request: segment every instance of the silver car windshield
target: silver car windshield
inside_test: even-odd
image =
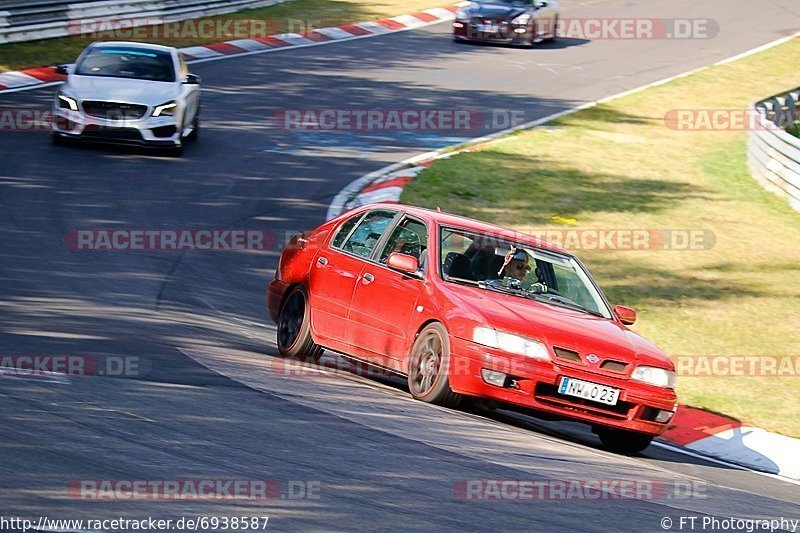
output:
[[[443,280],[473,285],[482,289],[498,291],[555,305],[573,308],[580,311],[610,319],[613,315],[588,274],[577,260],[573,257],[535,248],[494,235],[477,233],[455,228],[442,228],[440,236],[440,270]]]
[[[165,82],[174,82],[176,78],[174,64],[171,54],[165,51],[158,50],[138,49],[123,47],[96,47],[87,51],[76,66],[75,74],[86,76],[92,76],[137,79]]]

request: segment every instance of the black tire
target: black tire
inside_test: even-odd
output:
[[[611,451],[627,455],[638,453],[646,449],[652,442],[653,436],[635,432],[623,430],[607,428],[598,428],[596,431],[598,436],[605,447]]]
[[[66,139],[65,139],[60,135],[56,133],[51,133],[51,143],[57,146],[64,146],[68,144]]]
[[[181,144],[171,147],[164,149],[164,154],[169,157],[179,158],[183,155],[184,151],[184,145],[182,142]]]
[[[536,25],[535,20],[529,24],[528,33],[529,37],[528,40],[524,45],[525,48],[533,48],[537,45],[536,40],[537,39],[536,32]]]
[[[466,411],[481,416],[489,417],[493,416],[498,408],[498,403],[492,400],[475,397],[470,397],[463,399],[461,407]]]
[[[462,398],[459,394],[452,392],[449,382],[450,351],[449,340],[446,329],[439,323],[431,323],[420,332],[413,345],[409,357],[408,385],[412,396],[417,400],[447,407],[454,407],[458,405]]]
[[[558,38],[558,17],[557,15],[554,19],[551,35],[547,38],[542,41],[550,43],[555,42]]]
[[[310,318],[308,300],[305,290],[301,287],[295,287],[285,297],[279,312],[277,334],[277,343],[279,351],[284,357],[293,357],[316,362],[320,359],[323,349],[313,341],[310,329]]]
[[[187,136],[187,140],[192,141],[192,142],[197,140],[199,136],[200,131],[200,125],[199,112],[195,116],[192,123],[192,129],[191,133]]]

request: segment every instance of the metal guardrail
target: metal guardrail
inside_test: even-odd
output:
[[[749,133],[747,153],[750,173],[763,187],[788,199],[792,208],[800,212],[800,138],[788,133],[787,128],[797,132],[800,127],[800,88],[757,102],[749,110],[755,115]]]
[[[72,0],[0,0],[0,44],[37,40],[71,35],[78,26],[77,21],[107,18],[117,21],[135,19],[136,23],[148,24],[147,19],[176,21],[234,12],[244,9],[263,7],[281,3],[287,0],[110,0],[79,2]]]

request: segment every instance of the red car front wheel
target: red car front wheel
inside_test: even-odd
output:
[[[451,390],[449,382],[450,348],[447,332],[440,323],[432,323],[425,327],[417,337],[412,348],[409,361],[408,383],[410,392],[414,398],[425,402],[454,408],[461,401],[461,396]]]
[[[634,454],[645,450],[652,442],[653,436],[635,432],[610,428],[597,428],[596,433],[605,447],[611,451],[624,454]]]

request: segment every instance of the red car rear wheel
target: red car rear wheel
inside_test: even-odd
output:
[[[288,357],[300,357],[304,359],[313,358],[316,362],[322,354],[322,348],[313,341],[310,330],[310,317],[308,305],[308,299],[304,290],[300,287],[295,287],[286,297],[280,309],[277,332],[277,344],[281,355]]]

